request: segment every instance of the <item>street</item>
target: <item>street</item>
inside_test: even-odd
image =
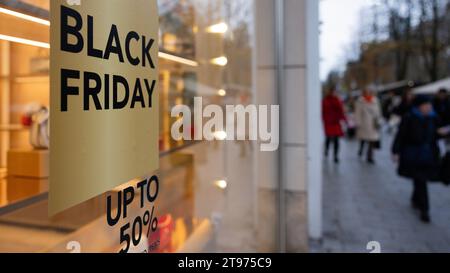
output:
[[[331,158],[324,160],[324,190],[323,194],[324,210],[324,238],[322,242],[312,242],[311,251],[316,252],[347,252],[368,253],[367,244],[372,241],[380,242],[382,252],[399,252],[403,253],[418,252],[450,252],[450,187],[435,183],[429,184],[429,189],[431,208],[430,212],[432,223],[426,224],[422,223],[410,205],[410,197],[412,189],[412,183],[396,175],[396,168],[391,159],[390,152],[392,137],[385,134],[382,143],[382,150],[375,153],[376,164],[371,166],[357,156],[358,145],[357,141],[341,140],[341,162],[338,166],[333,163]]]

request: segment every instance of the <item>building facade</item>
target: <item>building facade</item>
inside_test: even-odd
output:
[[[142,244],[151,252],[204,252],[208,251],[247,252],[308,252],[308,240],[321,238],[321,127],[319,65],[319,31],[318,0],[229,0],[159,0],[159,82],[158,86],[160,117],[159,131],[160,167],[158,173],[161,183],[160,195],[155,205],[159,226]],[[49,86],[50,43],[49,0],[1,0],[0,5],[0,229],[0,252],[68,252],[74,242],[79,243],[81,252],[117,252],[120,248],[117,231],[105,226],[106,198],[121,189],[112,189],[108,192],[53,217],[47,215],[48,169],[48,149],[33,145],[33,121],[37,112],[48,108],[50,99]],[[204,105],[280,105],[280,143],[278,151],[260,152],[258,141],[176,141],[171,136],[171,127],[178,120],[171,115],[172,107],[183,104],[193,108],[195,98],[202,98]],[[124,186],[136,184],[136,180],[124,181]],[[193,133],[200,128],[191,127]]]

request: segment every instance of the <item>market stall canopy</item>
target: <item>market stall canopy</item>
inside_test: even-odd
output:
[[[394,92],[400,94],[406,89],[408,89],[413,87],[417,84],[413,81],[409,80],[405,80],[403,81],[394,82],[390,83],[381,85],[369,85],[367,88],[376,94],[384,94],[388,92]],[[355,90],[351,92],[351,96],[359,96],[362,94],[362,90]]]
[[[440,89],[445,89],[450,90],[450,77],[449,77],[429,84],[424,86],[423,86],[413,89],[413,92],[416,94],[433,94],[437,93]]]

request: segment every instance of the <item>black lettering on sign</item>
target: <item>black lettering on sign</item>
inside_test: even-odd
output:
[[[70,96],[81,96],[83,101],[83,111],[99,110],[141,109],[152,108],[153,96],[157,80],[136,78],[128,79],[120,75],[100,74],[90,71],[80,71],[68,69],[61,69],[61,97],[60,108],[63,113],[72,110],[69,105]],[[106,60],[116,57],[119,62],[126,65],[148,67],[155,70],[155,64],[152,58],[151,51],[156,41],[129,29],[126,35],[121,34],[117,25],[112,22],[109,32],[108,39],[102,48],[100,42],[96,41],[95,24],[95,17],[87,15],[87,23],[85,27],[82,15],[75,10],[65,6],[61,6],[61,29],[60,50],[72,54],[85,54],[89,57]]]
[[[95,49],[93,43],[94,39],[93,32],[93,18],[92,16],[88,16],[88,56],[99,58],[103,58],[103,53],[101,50],[97,49]]]
[[[79,88],[77,87],[73,87],[68,84],[69,79],[80,79],[80,73],[81,72],[73,70],[63,69],[61,71],[61,111],[64,112],[68,111],[68,96],[71,95],[79,95]]]
[[[132,30],[128,31],[126,35],[121,35],[119,28],[116,24],[111,24],[108,37],[103,51],[94,45],[98,45],[95,40],[96,36],[94,30],[94,17],[90,15],[87,16],[87,30],[84,30],[83,18],[77,11],[65,6],[61,6],[61,50],[70,53],[79,53],[83,52],[86,40],[87,46],[86,55],[90,57],[101,58],[108,60],[111,58],[111,54],[115,54],[121,63],[125,63],[125,55],[129,64],[135,66],[140,64],[144,67],[149,67],[155,69],[154,62],[151,55],[151,51],[154,45],[155,40],[140,34]],[[131,47],[133,43],[137,45],[140,50],[139,54],[133,54]],[[86,31],[88,37],[82,37]],[[72,26],[69,21],[75,22]],[[121,37],[125,37],[124,41],[121,40]],[[71,36],[75,41],[71,42]],[[125,49],[121,46],[124,45]],[[142,57],[140,59],[138,55]]]
[[[138,33],[134,32],[135,31],[130,31],[127,36],[126,39],[126,54],[127,58],[130,63],[131,64],[135,66],[139,65],[140,61],[141,60],[137,57],[133,57],[131,51],[131,42],[132,40],[136,40],[138,42],[140,38]]]
[[[101,90],[102,84],[101,78],[98,74],[89,72],[85,72],[84,75],[84,110],[89,112],[90,108],[90,98],[92,98],[95,104],[96,111],[97,110],[102,110],[102,107],[98,96]],[[92,86],[91,82],[95,84]]]
[[[82,28],[83,24],[81,15],[76,11],[67,7],[61,6],[61,26],[60,30],[61,32],[60,38],[61,50],[64,51],[74,53],[78,53],[82,51],[84,46],[84,41],[81,33],[80,32]],[[71,36],[75,38],[76,42],[72,44],[68,41]],[[69,18],[72,18],[75,22],[74,26],[69,25]]]
[[[153,95],[156,84],[156,80],[142,79],[136,78],[131,86],[125,77],[118,75],[112,75],[106,74],[102,77],[96,73],[92,72],[85,72],[82,74],[78,70],[61,69],[61,99],[60,103],[62,112],[66,112],[73,109],[69,109],[69,96],[80,96],[80,93],[83,92],[82,96],[83,100],[83,111],[98,110],[118,110],[128,108],[132,109],[141,108],[153,108]],[[81,82],[82,88],[77,87],[76,81]],[[112,96],[110,95],[111,91],[112,86]]]
[[[120,62],[124,63],[124,58],[123,56],[121,44],[120,42],[118,30],[116,25],[112,25],[110,34],[105,51],[104,59],[109,59],[112,52],[118,56]]]
[[[127,81],[124,77],[115,75],[114,77],[113,75],[113,108],[116,109],[122,109],[126,107],[129,97],[129,86]],[[119,87],[118,89],[119,84],[123,86],[122,90],[124,91],[124,95],[122,100],[119,99]]]
[[[146,59],[148,60],[150,67],[154,69],[155,67],[153,61],[151,57],[150,51],[153,45],[154,41],[154,39],[150,39],[147,44],[146,42],[146,38],[147,37],[143,36],[142,46],[143,54],[143,61],[142,66],[146,67]]]

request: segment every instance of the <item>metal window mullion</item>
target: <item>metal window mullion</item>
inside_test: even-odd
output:
[[[285,182],[283,170],[284,152],[284,134],[283,130],[284,114],[283,108],[285,100],[285,73],[284,68],[285,50],[284,5],[284,0],[274,0],[275,4],[275,34],[276,78],[277,98],[277,102],[280,107],[280,118],[279,123],[280,133],[279,137],[280,143],[278,154],[278,223],[277,231],[278,239],[278,251],[282,253],[286,252],[286,230],[287,226],[286,219],[286,205]]]

